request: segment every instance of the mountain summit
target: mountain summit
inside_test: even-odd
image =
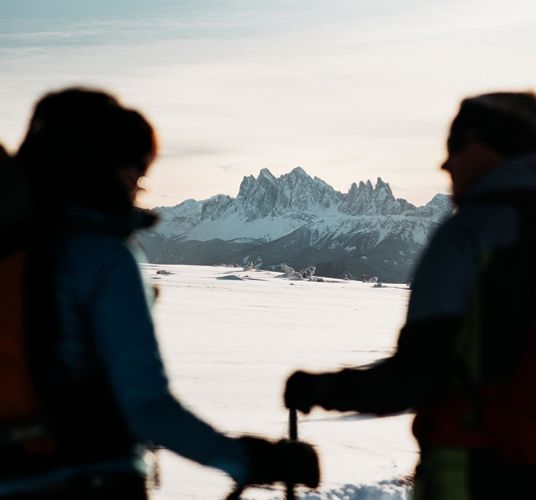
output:
[[[310,176],[300,166],[277,178],[265,167],[255,176],[244,177],[237,196],[217,195],[202,201],[188,200],[174,207],[161,207],[156,209],[162,220],[156,229],[143,235],[141,239],[152,262],[194,264],[241,263],[252,260],[261,267],[273,268],[283,262],[294,267],[316,266],[319,274],[341,277],[348,275],[374,274],[384,281],[402,281],[407,279],[416,257],[427,240],[431,231],[443,217],[451,211],[449,197],[438,194],[425,206],[417,207],[403,199],[395,198],[389,185],[379,177],[374,186],[370,181],[353,183],[347,193],[341,193],[319,178]]]

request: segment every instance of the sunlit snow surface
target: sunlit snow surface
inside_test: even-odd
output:
[[[144,275],[161,289],[155,313],[161,349],[175,393],[181,401],[220,430],[233,434],[250,433],[276,438],[285,437],[287,430],[287,413],[281,402],[284,380],[294,369],[329,370],[366,364],[390,354],[404,316],[409,293],[403,285],[387,285],[383,288],[372,288],[371,284],[352,281],[329,280],[323,283],[283,280],[277,273],[218,267],[144,265]],[[301,499],[381,500],[407,498],[408,491],[396,481],[411,474],[417,459],[417,447],[410,433],[411,415],[381,418],[316,411],[299,419],[299,437],[315,444],[321,456],[323,479],[320,491],[299,490]],[[193,464],[168,452],[161,452],[162,486],[155,496],[156,500],[203,499],[223,499],[233,486],[223,473]],[[247,490],[243,495],[243,499],[284,499],[282,488]],[[173,274],[155,274],[159,270],[166,270]]]

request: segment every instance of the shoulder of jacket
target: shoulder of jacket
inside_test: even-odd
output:
[[[122,261],[134,261],[136,260],[126,240],[119,237],[107,234],[91,233],[85,233],[67,237],[62,241],[60,258],[64,259],[73,264],[79,264],[89,270],[96,267],[108,266],[116,264]]]

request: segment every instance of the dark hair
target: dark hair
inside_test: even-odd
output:
[[[452,124],[447,144],[449,153],[456,153],[470,141],[477,141],[507,158],[513,158],[534,152],[536,152],[536,95],[532,92],[517,93],[509,92],[497,92],[464,99],[461,104],[460,109]]]
[[[71,88],[47,94],[36,104],[26,136],[17,154],[17,158],[25,165],[30,176],[40,191],[46,190],[47,200],[52,196],[61,201],[74,201],[109,211],[127,210],[132,207],[128,194],[118,179],[117,173],[119,169],[131,168],[143,175],[156,155],[157,149],[156,135],[151,125],[139,112],[123,107],[115,97],[102,91],[79,88]]]

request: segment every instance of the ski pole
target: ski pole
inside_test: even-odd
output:
[[[292,442],[298,442],[298,421],[297,410],[292,407],[289,411],[288,431],[289,441]],[[295,485],[293,481],[289,480],[286,484],[286,500],[296,500],[295,489]],[[239,500],[241,495],[244,491],[244,487],[238,483],[235,488],[229,495],[225,500]],[[291,465],[290,471],[292,474],[292,463]]]
[[[289,408],[289,424],[288,428],[289,440],[290,442],[294,442],[298,441],[298,423],[297,410],[294,408]],[[296,500],[295,489],[295,485],[292,479],[287,482],[286,487],[286,500]],[[290,469],[292,473],[292,463]]]

